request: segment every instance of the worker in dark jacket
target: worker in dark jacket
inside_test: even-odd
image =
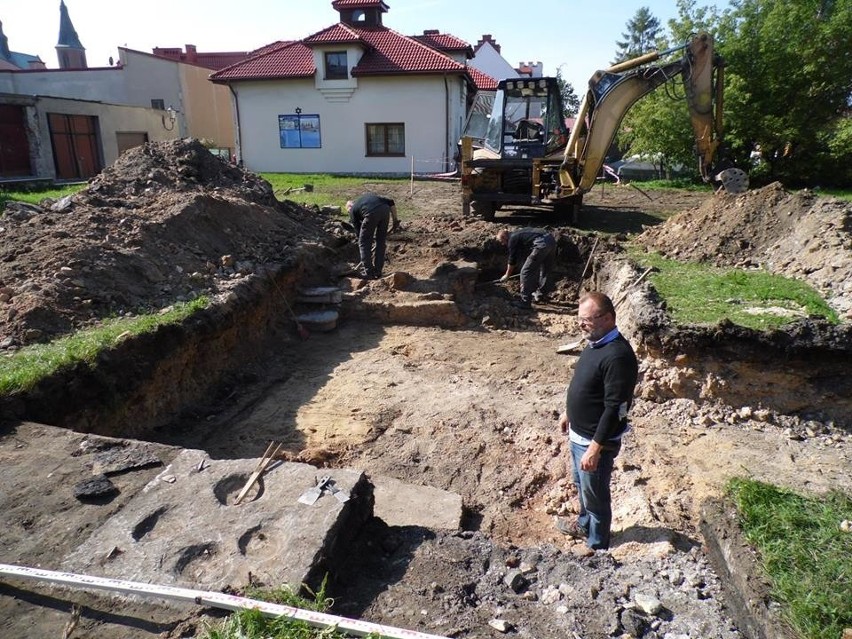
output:
[[[499,281],[506,281],[514,272],[522,257],[525,257],[520,273],[521,278],[520,299],[513,304],[518,307],[528,309],[532,306],[532,301],[540,302],[546,300],[552,287],[551,273],[556,261],[556,241],[554,236],[545,229],[535,228],[524,228],[511,233],[505,229],[500,230],[496,237],[499,242],[508,248],[508,260],[507,269]]]
[[[372,193],[365,193],[353,201],[347,201],[346,206],[350,216],[350,221],[358,237],[359,250],[361,261],[360,274],[364,277],[372,279],[381,277],[385,261],[386,247],[386,238],[390,221],[393,220],[392,231],[398,230],[399,224],[395,203],[393,199]],[[372,250],[375,241],[375,258]]]
[[[588,343],[577,362],[566,395],[566,409],[559,419],[560,430],[569,437],[574,481],[579,497],[579,514],[576,521],[557,520],[557,529],[577,539],[585,539],[589,548],[596,550],[609,548],[612,517],[610,482],[615,459],[620,450],[623,437],[628,429],[627,415],[633,400],[634,389],[638,378],[638,363],[633,348],[617,329],[615,310],[610,298],[600,292],[591,292],[582,297],[579,304],[578,321]]]

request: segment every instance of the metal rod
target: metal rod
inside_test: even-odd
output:
[[[284,617],[302,621],[316,627],[326,628],[333,627],[343,632],[363,637],[373,633],[387,639],[448,639],[443,637],[328,614],[221,593],[114,579],[4,564],[0,564],[0,575],[43,581],[80,588],[108,590],[114,592],[186,602],[233,611],[255,609],[268,617]]]

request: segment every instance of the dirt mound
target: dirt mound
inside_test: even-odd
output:
[[[276,201],[269,182],[219,160],[194,139],[145,144],[129,151],[79,193],[57,201],[45,200],[39,206],[11,203],[0,221],[0,348],[10,348],[51,338],[109,316],[159,308],[203,294],[216,294],[268,262],[286,263],[305,240],[328,238],[322,227],[324,218],[292,203]]]
[[[852,318],[852,205],[839,199],[818,197],[812,192],[789,193],[777,182],[740,195],[719,194],[707,200],[698,208],[676,215],[663,224],[646,231],[638,238],[638,242],[667,256],[681,260],[709,262],[717,266],[750,268],[761,267],[773,272],[806,281],[820,292],[840,314]]]

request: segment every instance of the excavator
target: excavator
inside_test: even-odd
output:
[[[667,81],[680,76],[683,83],[695,140],[699,171],[705,182],[719,182],[730,192],[745,190],[747,175],[738,169],[730,168],[718,173],[714,162],[721,142],[724,64],[714,50],[712,35],[703,33],[692,36],[684,45],[650,53],[614,65],[593,75],[571,131],[565,125],[559,88],[555,78],[514,78],[500,81],[484,136],[463,135],[461,146],[461,174],[463,213],[479,215],[486,220],[493,220],[497,209],[505,205],[549,206],[557,213],[570,214],[576,222],[584,194],[595,185],[622,119],[633,104]],[[668,62],[658,62],[676,52],[683,52],[679,58]]]

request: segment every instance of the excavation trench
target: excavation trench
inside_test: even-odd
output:
[[[708,329],[672,326],[656,293],[625,258],[622,232],[667,256],[749,268],[759,265],[810,282],[846,320],[852,310],[848,207],[829,199],[786,194],[778,184],[735,197],[681,192],[642,194],[631,189],[597,189],[584,198],[588,232],[558,227],[557,287],[551,302],[523,312],[509,305],[518,283],[489,284],[505,270],[505,250],[493,239],[497,228],[548,224],[528,211],[500,212],[497,225],[461,216],[457,182],[363,182],[362,188],[394,196],[404,217],[402,231],[389,236],[389,277],[367,283],[344,275],[358,260],[353,237],[330,211],[276,199],[268,182],[213,158],[198,142],[182,140],[132,149],[69,201],[6,208],[0,252],[0,344],[3,353],[138,309],[158,309],[177,300],[209,295],[214,304],[181,324],[125,339],[94,361],[45,380],[31,391],[0,399],[4,428],[0,444],[0,505],[6,517],[0,542],[7,562],[209,583],[213,588],[292,579],[316,584],[328,571],[338,613],[456,638],[492,636],[497,627],[542,639],[574,631],[583,638],[618,636],[776,637],[768,595],[745,591],[761,579],[754,568],[737,562],[736,528],[727,509],[705,508],[733,475],[745,475],[809,493],[852,489],[849,467],[849,321],[835,327],[803,317],[788,330],[762,334],[723,324]],[[600,288],[618,300],[618,324],[637,348],[642,367],[632,425],[614,474],[615,531],[610,553],[592,556],[556,531],[552,518],[573,516],[575,492],[566,473],[567,446],[555,426],[576,355],[555,350],[577,338],[576,303],[580,288]],[[63,631],[72,602],[84,605],[78,632],[109,638],[197,635],[201,626],[191,612],[42,591],[32,596],[19,585],[2,588],[0,604],[7,634],[53,636]],[[309,513],[329,536],[311,539],[295,517],[298,496],[322,473],[332,474],[356,498],[344,503],[326,494]],[[314,304],[339,316],[294,324],[287,306],[323,287],[340,287],[342,303]],[[272,440],[283,443],[281,458],[237,507],[234,496]],[[74,489],[97,473],[102,494],[87,501],[74,497]],[[596,244],[588,276],[579,287],[580,274]],[[343,203],[354,194],[343,190],[325,194]],[[406,508],[382,511],[391,497]]]
[[[788,430],[821,429],[815,436],[835,437],[849,408],[842,365],[848,355],[822,326],[783,342],[725,326],[711,331],[678,331],[669,325],[634,267],[615,253],[595,261],[584,287],[605,290],[619,303],[619,323],[644,359],[636,437],[626,448],[616,481],[617,521],[613,563],[591,566],[556,550],[566,544],[553,527],[553,515],[570,516],[574,493],[564,474],[567,448],[554,427],[575,354],[556,355],[556,347],[576,337],[576,280],[590,249],[588,237],[561,237],[557,302],[526,313],[510,307],[511,291],[491,283],[500,270],[501,250],[491,244],[463,247],[419,278],[400,270],[377,282],[341,278],[342,305],[320,304],[320,310],[339,310],[339,319],[299,333],[289,311],[306,312],[305,284],[329,283],[331,270],[311,271],[316,255],[247,280],[210,308],[182,324],[123,342],[95,364],[48,380],[5,405],[21,419],[59,425],[76,431],[202,450],[213,460],[258,458],[271,440],[283,442],[284,458],[322,468],[350,468],[375,476],[460,494],[464,509],[454,531],[391,525],[380,517],[358,524],[368,512],[348,518],[346,545],[332,544],[310,575],[312,589],[327,575],[340,612],[414,627],[425,623],[408,609],[438,603],[449,624],[475,626],[484,601],[505,599],[506,582],[494,578],[525,562],[537,568],[507,587],[519,596],[564,583],[575,590],[594,588],[601,572],[630,591],[642,590],[635,574],[700,574],[702,598],[719,600],[695,611],[676,578],[654,592],[669,596],[671,624],[738,625],[754,636],[778,622],[740,586],[724,595],[743,616],[732,622],[724,611],[722,584],[697,552],[701,546],[720,547],[698,531],[733,534],[727,521],[721,524],[699,505],[719,492],[724,472],[691,478],[692,461],[677,469],[655,469],[653,446],[672,434],[654,425],[674,402],[690,419],[674,427],[684,431],[758,429],[778,432],[763,445],[777,448]],[[651,622],[604,604],[569,616],[591,636]],[[183,548],[173,563],[178,574],[207,575],[205,564],[222,552],[218,544],[201,540]],[[270,542],[269,533],[256,526],[241,532],[238,543],[243,559]],[[135,541],[149,538],[168,507],[155,508],[132,529]],[[534,614],[523,608],[538,636],[563,622],[549,609]],[[721,575],[753,568],[727,565],[731,553],[711,553]],[[229,504],[222,481],[235,490],[239,473],[217,483],[218,504]],[[834,468],[823,466],[824,481],[832,483]],[[779,477],[770,465],[753,473]],[[770,374],[773,388],[757,392]],[[633,567],[625,577],[619,562]]]

